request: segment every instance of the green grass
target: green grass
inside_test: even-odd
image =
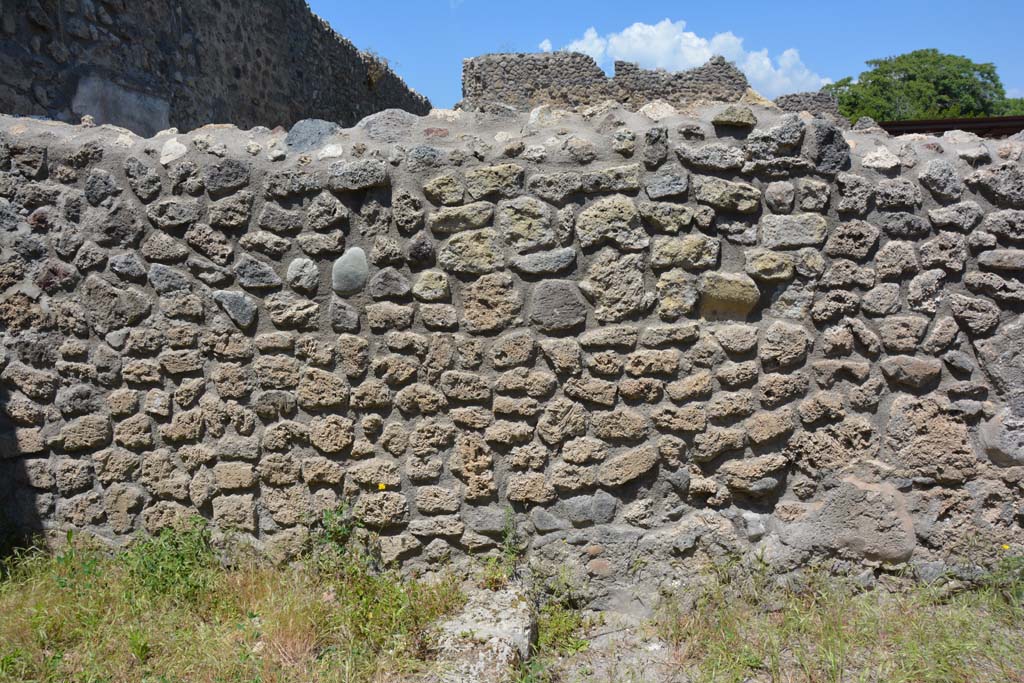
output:
[[[462,605],[462,594],[453,578],[430,584],[402,578],[390,571],[375,571],[372,557],[356,548],[342,516],[330,517],[311,553],[289,567],[272,567],[247,559],[222,567],[203,523],[138,542],[115,556],[73,538],[59,555],[31,549],[8,558],[0,589],[0,682],[149,683],[281,683],[295,681],[323,683],[389,680],[397,673],[418,670],[430,657],[432,623]]]
[[[801,589],[782,589],[758,573],[724,572],[714,577],[688,601],[666,599],[657,619],[657,632],[676,647],[680,666],[701,683],[737,683],[748,681],[799,683],[852,683],[856,682],[927,683],[1024,682],[1024,560],[1009,557],[978,586],[956,589],[956,585],[902,585],[895,589],[861,590],[851,581],[812,572]]]
[[[586,652],[591,645],[584,635],[587,629],[599,623],[595,618],[584,615],[582,608],[586,601],[575,579],[563,567],[547,576],[535,574],[534,581],[537,633],[530,660],[521,664],[516,679],[516,683],[554,683],[559,680],[559,665],[564,661]]]
[[[4,561],[0,574],[0,683],[291,683],[340,683],[396,680],[430,665],[434,622],[460,607],[464,598],[454,577],[426,584],[378,568],[363,530],[355,528],[343,512],[327,515],[308,553],[287,567],[270,567],[244,554],[215,552],[204,523],[140,540],[116,555],[71,536],[62,552],[22,551]],[[799,588],[783,588],[766,572],[726,565],[685,593],[665,599],[651,628],[671,645],[680,670],[696,683],[970,683],[979,682],[1024,683],[1024,558],[1008,556],[977,585],[963,586],[951,581],[928,586],[893,579],[883,588],[864,591],[853,581],[809,570]],[[533,658],[518,671],[520,683],[551,683],[586,668],[591,651],[586,635],[595,623],[581,611],[586,597],[565,571],[536,579],[538,635]],[[505,582],[518,562],[518,546],[510,530],[491,578]]]

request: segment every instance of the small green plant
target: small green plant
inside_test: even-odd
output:
[[[179,529],[167,529],[155,536],[140,538],[123,554],[122,559],[131,580],[131,587],[150,599],[158,599],[165,597],[184,603],[196,603],[211,589],[214,578],[214,571],[218,563],[210,542],[210,536],[206,521],[199,517],[193,517],[186,527]]]
[[[145,633],[137,629],[132,629],[128,634],[128,641],[130,650],[133,657],[141,664],[145,664],[149,657],[151,648]]]
[[[505,509],[505,519],[501,543],[496,554],[484,559],[481,575],[481,586],[489,590],[499,590],[505,587],[515,576],[521,557],[521,543],[516,530],[514,514],[510,508]]]
[[[95,586],[101,572],[99,558],[96,552],[91,549],[78,547],[72,530],[67,530],[64,548],[54,559],[56,567],[55,582],[62,589],[82,592],[90,590]]]
[[[515,679],[515,683],[554,683],[555,679],[549,662],[538,657],[534,657],[520,665]]]
[[[984,579],[984,584],[999,594],[1010,608],[1024,609],[1024,556],[1007,554],[999,559],[993,568]],[[1004,551],[1009,552],[1009,547],[1004,545]]]
[[[345,506],[341,506],[335,509],[326,510],[323,514],[320,532],[320,544],[328,544],[340,549],[346,549],[357,526],[355,522],[349,514]]]
[[[531,659],[519,668],[517,683],[552,683],[559,679],[556,673],[557,664],[561,659],[574,656],[588,650],[591,644],[584,636],[585,631],[597,623],[580,610],[586,601],[584,591],[569,569],[560,565],[554,572],[543,566],[537,565],[532,567],[537,619],[537,640],[533,647]]]
[[[372,50],[368,49],[362,52],[363,61],[367,69],[366,84],[372,91],[382,79],[388,74],[389,67],[388,60]]]
[[[580,635],[583,628],[586,624],[586,620],[580,611],[559,602],[549,602],[540,608],[538,618],[538,630],[537,651],[548,654],[569,655],[585,651],[589,646],[589,642]]]

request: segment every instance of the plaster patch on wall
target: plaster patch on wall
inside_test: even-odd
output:
[[[150,94],[126,88],[112,81],[96,76],[85,76],[79,80],[77,88],[71,104],[72,110],[78,116],[91,115],[97,124],[112,124],[126,128],[146,136],[151,136],[170,127],[169,117],[170,109],[168,100]]]

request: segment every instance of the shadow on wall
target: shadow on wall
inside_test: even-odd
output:
[[[48,494],[37,495],[30,486],[31,478],[19,445],[19,427],[7,417],[10,395],[7,389],[0,384],[0,561],[9,556],[16,548],[28,546],[43,529],[39,506],[45,504],[44,498]]]
[[[109,80],[96,76],[87,76],[79,80],[72,102],[72,111],[79,116],[89,114],[97,124],[111,124],[126,128],[146,137],[152,136],[170,127],[170,105],[168,100],[142,92],[128,89]]]

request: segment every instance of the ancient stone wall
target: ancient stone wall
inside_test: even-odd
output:
[[[715,57],[701,67],[681,72],[641,69],[637,65],[620,61],[615,62],[613,78],[609,78],[589,55],[571,52],[550,52],[546,53],[515,53],[485,55],[463,61],[463,100],[460,106],[465,109],[480,110],[504,106],[525,110],[544,104],[574,107],[598,104],[608,100],[619,102],[634,110],[654,100],[663,100],[675,105],[706,101],[736,102],[747,91],[748,83],[741,71],[721,57]]]
[[[407,87],[380,58],[361,52],[310,11],[304,0],[265,0],[257,3],[234,0],[188,0],[179,3],[160,0],[12,0],[0,5],[3,38],[0,42],[0,113],[41,116],[77,123],[83,114],[90,114],[100,123],[114,123],[148,135],[170,126],[186,131],[208,123],[233,123],[241,127],[286,125],[310,116],[351,125],[370,113],[393,107],[425,114],[430,102]]]
[[[825,91],[818,91],[814,92],[805,92],[782,95],[773,101],[783,111],[797,112],[806,111],[812,114],[836,117],[840,116],[837,97]]]
[[[823,558],[840,567],[912,566],[922,577],[1021,545],[1024,467],[1024,143],[955,135],[893,139],[879,131],[841,131],[831,124],[770,109],[717,105],[696,119],[605,110],[598,121],[556,110],[512,119],[463,112],[381,113],[299,152],[279,132],[218,127],[145,139],[106,129],[0,117],[0,404],[0,509],[20,529],[85,529],[116,543],[197,512],[272,554],[293,553],[325,510],[343,506],[379,538],[382,559],[422,567],[496,548],[511,524],[534,557],[605,579],[656,583],[691,562],[732,553],[756,555],[783,572]]]

